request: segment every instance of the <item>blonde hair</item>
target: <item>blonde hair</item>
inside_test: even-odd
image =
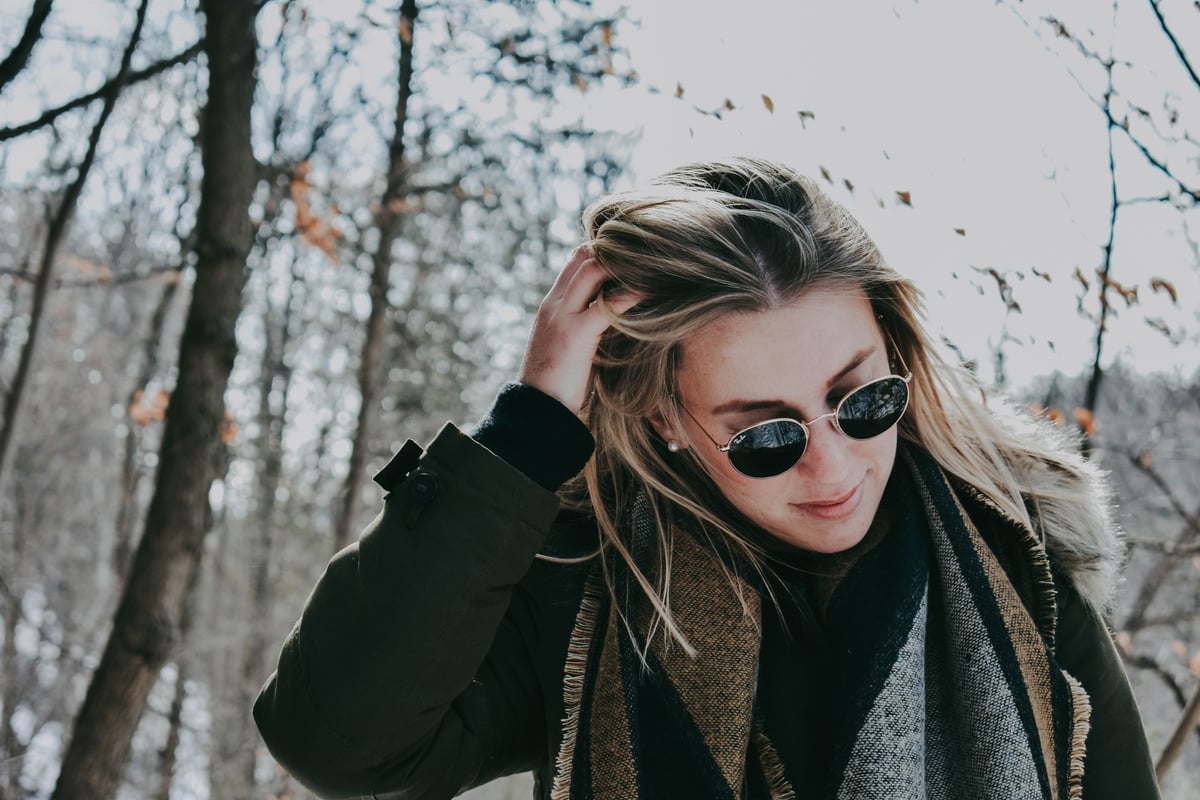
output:
[[[598,260],[612,276],[612,285],[631,289],[644,297],[631,311],[613,318],[595,359],[594,392],[580,412],[595,436],[597,451],[581,475],[561,491],[565,503],[594,513],[604,548],[612,548],[625,562],[654,607],[647,642],[660,626],[688,648],[670,613],[670,557],[675,523],[686,522],[713,547],[735,553],[761,572],[766,556],[744,533],[749,523],[726,501],[694,455],[669,452],[648,421],[656,415],[676,430],[683,426],[674,397],[683,341],[708,325],[732,313],[762,311],[785,305],[814,288],[863,291],[912,374],[910,407],[899,426],[899,436],[926,449],[945,471],[973,487],[1008,517],[1037,532],[1048,522],[1031,518],[1031,509],[1059,508],[1077,500],[1096,477],[1049,425],[995,406],[969,372],[940,358],[924,329],[921,295],[913,282],[888,265],[860,223],[809,179],[780,164],[751,159],[692,164],[664,174],[647,187],[604,197],[584,212],[584,230]],[[657,533],[649,575],[638,564],[621,521],[639,492],[644,497]],[[1090,565],[1112,554],[1087,551],[1081,557]],[[1108,527],[1107,517],[1088,523]],[[1059,479],[1043,480],[1047,470]],[[1073,524],[1056,516],[1054,524]]]

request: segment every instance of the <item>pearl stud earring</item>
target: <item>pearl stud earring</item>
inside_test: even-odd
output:
[[[667,447],[668,450],[673,453],[677,452],[681,449],[677,441],[672,440],[668,442]]]

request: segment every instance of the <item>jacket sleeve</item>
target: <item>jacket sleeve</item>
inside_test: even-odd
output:
[[[325,797],[444,798],[498,775],[531,768],[546,752],[542,699],[530,657],[536,622],[522,610],[523,593],[513,591],[544,541],[558,510],[558,498],[449,424],[417,460],[412,443],[376,478],[388,491],[383,510],[356,543],[335,555],[309,596],[300,619],[284,643],[276,670],[261,691],[253,711],[261,734],[278,762],[317,793]]]
[[[1092,708],[1090,728],[1087,736],[1082,797],[1086,800],[1158,800],[1160,794],[1142,721],[1130,684],[1108,630],[1101,618],[1066,582],[1059,580],[1058,585],[1058,614],[1056,657],[1060,665],[1081,683],[1089,696]]]

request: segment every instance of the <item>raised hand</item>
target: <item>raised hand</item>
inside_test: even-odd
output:
[[[578,415],[590,389],[592,364],[601,336],[611,324],[603,306],[617,314],[624,313],[640,299],[631,290],[605,291],[603,305],[598,301],[605,281],[612,278],[595,259],[589,246],[585,244],[576,248],[540,305],[535,319],[518,380],[553,397]]]

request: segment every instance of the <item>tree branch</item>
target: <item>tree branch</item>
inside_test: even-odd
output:
[[[105,84],[109,89],[105,95],[102,110],[92,129],[85,154],[78,166],[76,177],[68,186],[47,230],[41,264],[35,284],[27,337],[20,354],[9,393],[4,402],[3,417],[0,421],[0,488],[2,488],[8,469],[12,444],[22,397],[31,365],[39,327],[49,292],[51,275],[56,254],[94,161],[101,135],[129,75],[132,56],[140,40],[149,0],[141,0],[136,17],[134,27],[115,76]]]
[[[1109,124],[1119,128],[1133,145],[1141,153],[1148,163],[1172,181],[1180,191],[1200,203],[1200,189],[1191,188],[1185,184],[1161,161],[1151,154],[1148,148],[1129,129],[1126,125],[1113,117],[1106,101],[1093,96],[1073,69],[1067,66],[1067,73],[1081,90],[1102,112]],[[1052,17],[1043,20],[1055,28],[1055,34],[1072,42],[1084,57],[1108,67],[1118,63],[1111,59],[1107,60],[1087,48],[1056,19]],[[1013,9],[1014,15],[1036,36],[1036,31],[1022,15]]]
[[[1187,524],[1194,534],[1200,533],[1200,515],[1190,511],[1186,508],[1163,477],[1153,466],[1148,457],[1144,457],[1143,453],[1128,452],[1128,457],[1133,466],[1147,476],[1165,495],[1172,508],[1183,521]]]
[[[162,266],[154,267],[144,272],[124,272],[107,277],[88,280],[69,281],[61,278],[56,280],[53,285],[54,290],[65,289],[84,289],[118,285],[137,282],[165,274],[180,273],[183,268],[180,264],[171,264]],[[37,273],[26,270],[7,268],[0,268],[0,274],[32,283],[37,281]]]
[[[10,82],[26,65],[34,47],[41,36],[42,27],[51,10],[52,0],[35,0],[31,13],[21,38],[9,54],[0,64],[0,89]]]
[[[1192,555],[1200,554],[1200,543],[1182,545],[1172,542],[1134,537],[1127,537],[1130,543],[1137,546],[1174,556]],[[1147,622],[1143,624],[1151,624]]]
[[[1200,730],[1197,726],[1200,721],[1200,685],[1197,685],[1192,695],[1185,705],[1184,711],[1168,743],[1156,764],[1156,776],[1160,784],[1183,748],[1185,739],[1190,732],[1195,729],[1200,736]]]
[[[1195,85],[1200,89],[1200,78],[1182,49],[1174,34],[1168,25],[1160,10],[1158,0],[1149,0],[1149,4],[1154,14],[1158,21],[1163,32],[1171,43],[1182,64],[1188,73]]]
[[[1140,151],[1147,162],[1173,182],[1181,192],[1189,196],[1195,200],[1200,202],[1200,189],[1193,189],[1185,184],[1162,162],[1155,157],[1141,141],[1130,131],[1126,125],[1119,122],[1113,117],[1110,110],[1093,99],[1101,109],[1109,123],[1122,131],[1133,146]]]
[[[36,130],[52,123],[64,114],[75,109],[86,106],[98,99],[102,99],[122,87],[134,84],[151,78],[179,64],[189,62],[204,49],[202,43],[197,43],[178,54],[141,70],[130,72],[123,76],[114,77],[94,91],[47,111],[32,121],[8,128],[0,128],[0,142],[15,138]]]
[[[1131,667],[1147,670],[1158,676],[1165,684],[1180,707],[1186,706],[1188,697],[1171,672],[1151,655],[1136,653],[1126,653],[1122,652],[1123,660]]]

